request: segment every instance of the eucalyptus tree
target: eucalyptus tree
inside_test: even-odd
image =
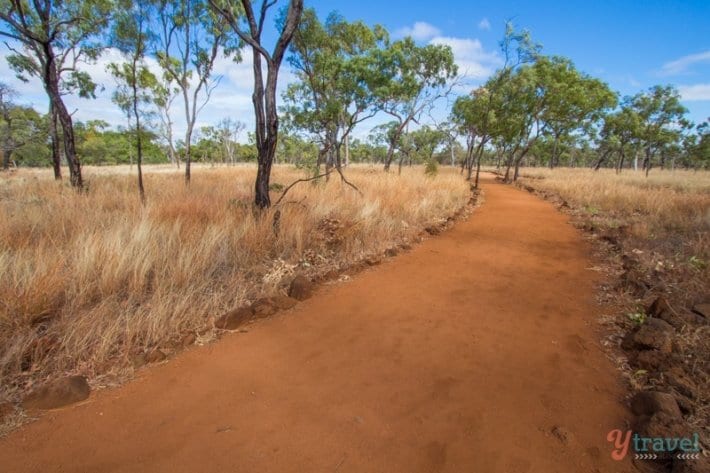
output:
[[[112,7],[111,0],[38,0],[30,2],[23,0],[0,0],[0,35],[10,39],[23,50],[15,50],[13,67],[30,75],[37,75],[41,80],[50,102],[52,110],[56,115],[62,130],[64,154],[69,166],[71,185],[79,189],[83,187],[80,162],[77,156],[71,115],[62,98],[62,74],[68,72],[70,77],[66,82],[81,90],[90,90],[88,76],[77,71],[75,65],[82,58],[95,58],[98,53],[97,44],[92,42],[106,27]],[[55,160],[55,176],[58,169]]]
[[[474,187],[478,188],[482,155],[488,142],[497,142],[498,166],[502,157],[506,154],[514,138],[516,129],[511,120],[512,105],[505,101],[510,99],[510,82],[522,67],[536,61],[540,54],[541,46],[534,41],[527,30],[516,30],[513,24],[508,21],[504,36],[499,45],[504,60],[500,69],[483,85],[466,96],[459,96],[452,107],[451,120],[457,125],[462,134],[466,136],[467,149],[462,168],[467,170],[467,180],[471,180],[474,164],[476,168]]]
[[[392,161],[396,152],[399,156],[400,169],[405,157],[410,153],[411,143],[407,131],[398,131],[400,123],[396,121],[389,121],[376,126],[372,129],[369,135],[369,140],[373,145],[378,147],[383,146],[386,150],[382,163],[386,166],[388,161]]]
[[[216,60],[222,56],[238,61],[242,60],[239,51],[242,44],[238,37],[232,34],[228,20],[202,0],[157,0],[157,17],[159,24],[156,56],[167,81],[178,88],[183,100],[185,124],[184,151],[185,173],[185,181],[189,184],[191,176],[191,152],[192,136],[198,115],[210,99],[213,91],[219,82],[213,73]]]
[[[146,109],[152,107],[156,91],[159,87],[159,83],[156,77],[150,70],[146,62],[146,56],[151,48],[151,43],[154,39],[151,30],[150,20],[154,13],[154,7],[148,2],[126,2],[117,14],[114,20],[111,42],[112,46],[118,49],[125,58],[125,62],[109,64],[108,69],[115,78],[118,86],[113,95],[113,101],[126,113],[130,127],[134,131],[138,181],[138,186],[141,202],[145,203],[145,193],[142,173],[143,151],[143,138],[145,123],[145,117],[151,112]]]
[[[498,131],[511,146],[506,162],[506,170],[504,178],[506,182],[511,181],[510,170],[514,167],[513,181],[517,180],[521,163],[538,140],[546,132],[546,124],[542,119],[546,104],[547,96],[541,76],[540,71],[549,59],[541,57],[533,64],[524,66],[515,72],[501,87],[501,107],[497,116]]]
[[[702,167],[706,169],[710,167],[710,120],[707,120],[696,127],[697,144],[692,148],[692,152],[694,167]]]
[[[427,125],[425,125],[409,133],[414,151],[417,158],[424,162],[429,162],[433,160],[436,149],[447,141],[446,134],[441,130]]]
[[[622,102],[620,109],[613,113],[606,115],[601,133],[601,147],[605,148],[604,152],[610,155],[617,155],[615,170],[617,174],[622,172],[627,157],[635,155],[638,150],[638,143],[637,138],[641,124],[641,120],[638,114],[630,105],[631,97],[626,97]],[[598,169],[602,163],[603,154],[595,168]]]
[[[319,148],[317,144],[310,140],[301,137],[295,134],[291,134],[282,132],[279,137],[277,154],[279,162],[294,164],[297,168],[311,171],[315,167],[319,154]]]
[[[167,146],[168,157],[171,163],[175,165],[179,170],[180,166],[180,158],[175,145],[174,124],[173,118],[171,114],[172,107],[180,92],[180,88],[175,86],[172,82],[163,77],[159,84],[154,90],[154,94],[153,101],[157,109],[157,113],[160,121],[159,132],[160,136]]]
[[[353,162],[362,163],[381,163],[386,155],[387,148],[385,146],[377,145],[371,141],[370,136],[365,142],[358,139],[353,139],[350,145],[351,159]]]
[[[94,63],[103,49],[102,43],[94,42],[64,48],[56,59],[58,73],[60,77],[59,88],[62,96],[75,94],[83,98],[96,98],[97,85],[88,73],[78,67],[83,63]],[[12,53],[6,57],[8,64],[16,73],[16,77],[23,82],[29,82],[31,77],[42,78],[42,67],[27,45],[18,48],[6,44]],[[61,180],[61,155],[59,139],[59,132],[57,112],[50,101],[48,117],[54,175],[56,180]]]
[[[710,119],[709,119],[695,126],[695,133],[687,133],[683,140],[683,155],[688,162],[688,167],[692,167],[697,170],[699,168],[710,168]]]
[[[224,118],[218,122],[215,128],[217,133],[217,139],[223,151],[225,159],[232,165],[234,165],[236,161],[236,147],[239,136],[245,128],[246,126],[243,122],[229,118]]]
[[[497,135],[496,127],[498,123],[496,119],[496,113],[493,100],[501,98],[497,95],[493,95],[487,84],[474,90],[471,94],[458,97],[452,106],[451,119],[458,127],[461,133],[466,139],[466,155],[461,167],[467,171],[466,179],[471,181],[473,174],[473,168],[475,164],[477,169],[474,187],[478,187],[480,167],[480,161],[485,145]],[[496,77],[489,82],[497,81]]]
[[[453,168],[456,164],[456,153],[462,147],[458,141],[460,135],[458,126],[451,122],[445,122],[438,125],[438,130],[442,133],[443,139],[446,145],[446,150],[449,152],[450,164]]]
[[[372,29],[360,21],[350,23],[337,13],[331,13],[322,24],[313,9],[306,9],[290,46],[291,53],[287,59],[299,80],[289,85],[283,96],[285,102],[284,111],[290,128],[305,132],[316,139],[321,145],[317,167],[324,161],[327,175],[334,166],[340,173],[341,167],[341,148],[357,125],[374,116],[378,111],[376,98],[372,87],[383,80],[374,53],[387,45],[388,35],[382,27],[376,26]]]
[[[561,57],[553,57],[548,60],[542,61],[537,66],[539,78],[544,89],[546,98],[545,106],[541,119],[545,122],[553,143],[548,165],[552,170],[559,162],[559,148],[560,142],[576,131],[585,131],[590,129],[603,115],[605,111],[615,107],[617,103],[616,95],[609,89],[608,85],[601,81],[578,71],[569,59]]]
[[[525,65],[514,72],[499,87],[500,102],[496,113],[499,132],[511,147],[507,158],[505,180],[510,180],[510,169],[514,166],[513,180],[517,179],[522,161],[535,146],[537,141],[549,134],[552,139],[552,148],[549,160],[550,168],[557,164],[560,142],[571,141],[573,132],[592,132],[593,125],[606,109],[615,105],[615,97],[604,83],[578,73],[569,60],[564,58],[538,56],[534,63]]]
[[[395,122],[384,168],[389,170],[399,138],[411,123],[417,123],[423,113],[434,106],[435,102],[446,96],[451,92],[458,69],[451,49],[448,45],[432,44],[418,46],[411,37],[407,37],[376,51],[375,57],[380,71],[387,80],[380,80],[374,90],[379,109],[393,118]]]
[[[262,43],[262,35],[268,10],[278,3],[278,0],[263,0],[256,16],[251,0],[243,0],[239,3],[233,0],[209,0],[211,7],[225,18],[233,30],[252,50],[252,57],[254,84],[252,99],[255,112],[255,142],[258,152],[258,167],[255,185],[255,206],[262,209],[270,207],[269,182],[278,140],[279,122],[276,98],[276,92],[279,70],[288,47],[300,21],[303,10],[303,0],[288,0],[288,6],[281,22],[280,32],[272,51],[268,51]],[[266,81],[263,74],[262,64],[266,65]]]
[[[24,149],[34,145],[46,146],[46,131],[45,120],[32,108],[15,104],[13,100],[16,95],[15,90],[4,83],[0,83],[0,151],[2,151],[2,169],[7,170],[14,161],[13,156]]]
[[[638,142],[644,153],[643,167],[647,176],[652,166],[654,158],[666,147],[680,142],[682,129],[688,125],[684,118],[687,110],[680,102],[680,93],[672,86],[655,86],[646,91],[635,95],[630,101],[630,106],[638,116],[639,122],[636,129]]]

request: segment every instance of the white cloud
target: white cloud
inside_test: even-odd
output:
[[[448,45],[452,49],[455,60],[459,68],[459,73],[471,79],[485,79],[493,73],[497,66],[501,64],[501,60],[497,53],[485,51],[481,42],[477,39],[437,36],[431,40],[431,44],[439,44]]]
[[[424,41],[439,35],[442,34],[440,30],[431,24],[424,22],[415,22],[413,26],[401,28],[395,31],[394,36],[401,38],[409,36],[418,41]]]
[[[491,25],[489,20],[488,19],[484,17],[478,24],[478,28],[485,31],[489,31],[491,29]]]
[[[684,56],[676,60],[664,64],[661,69],[660,74],[666,76],[683,74],[687,72],[692,65],[700,63],[710,62],[710,50],[700,53]]]
[[[678,89],[683,100],[688,101],[710,101],[710,82],[705,84],[686,85],[680,86],[679,85]]]

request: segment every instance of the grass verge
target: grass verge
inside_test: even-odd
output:
[[[133,372],[132,356],[160,347],[175,347],[188,334],[195,334],[200,344],[215,336],[214,321],[226,311],[283,290],[284,282],[297,272],[316,277],[346,268],[417,238],[423,229],[441,224],[466,205],[470,197],[469,185],[454,171],[444,169],[435,176],[426,176],[422,168],[404,169],[401,176],[368,167],[349,167],[348,178],[362,190],[362,196],[333,177],[329,182],[302,183],[292,189],[282,204],[258,216],[253,213],[251,205],[254,167],[196,168],[191,185],[186,188],[181,174],[163,167],[146,171],[147,206],[141,206],[133,177],[123,169],[86,169],[89,191],[78,195],[64,183],[54,182],[47,171],[22,171],[0,179],[0,302],[0,401],[15,401],[37,384],[60,373],[88,375],[94,386],[116,384]],[[272,183],[286,185],[304,174],[289,166],[275,166]]]

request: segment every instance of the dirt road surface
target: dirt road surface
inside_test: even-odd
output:
[[[248,333],[232,333],[215,344],[190,350],[162,365],[142,371],[138,379],[119,389],[97,392],[84,404],[44,414],[41,419],[0,440],[0,472],[401,472],[601,472],[634,471],[629,462],[612,461],[606,432],[625,427],[626,414],[620,377],[600,349],[594,301],[594,272],[590,271],[589,249],[575,229],[549,203],[488,178],[484,179],[485,203],[467,220],[399,256],[355,276],[351,282],[321,287],[313,298],[284,313],[250,326]]]

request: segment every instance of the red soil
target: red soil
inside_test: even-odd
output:
[[[532,472],[633,471],[630,462],[613,462],[606,432],[618,428],[626,431],[623,391],[618,375],[599,347],[596,321],[599,311],[594,304],[594,274],[589,269],[589,248],[561,214],[548,203],[486,177],[484,181],[485,202],[467,221],[399,256],[356,276],[350,283],[321,287],[313,298],[284,313],[250,326],[248,333],[234,333],[207,347],[192,349],[165,364],[144,371],[138,379],[121,388],[99,392],[83,404],[53,412],[0,440],[0,471],[125,472]]]

